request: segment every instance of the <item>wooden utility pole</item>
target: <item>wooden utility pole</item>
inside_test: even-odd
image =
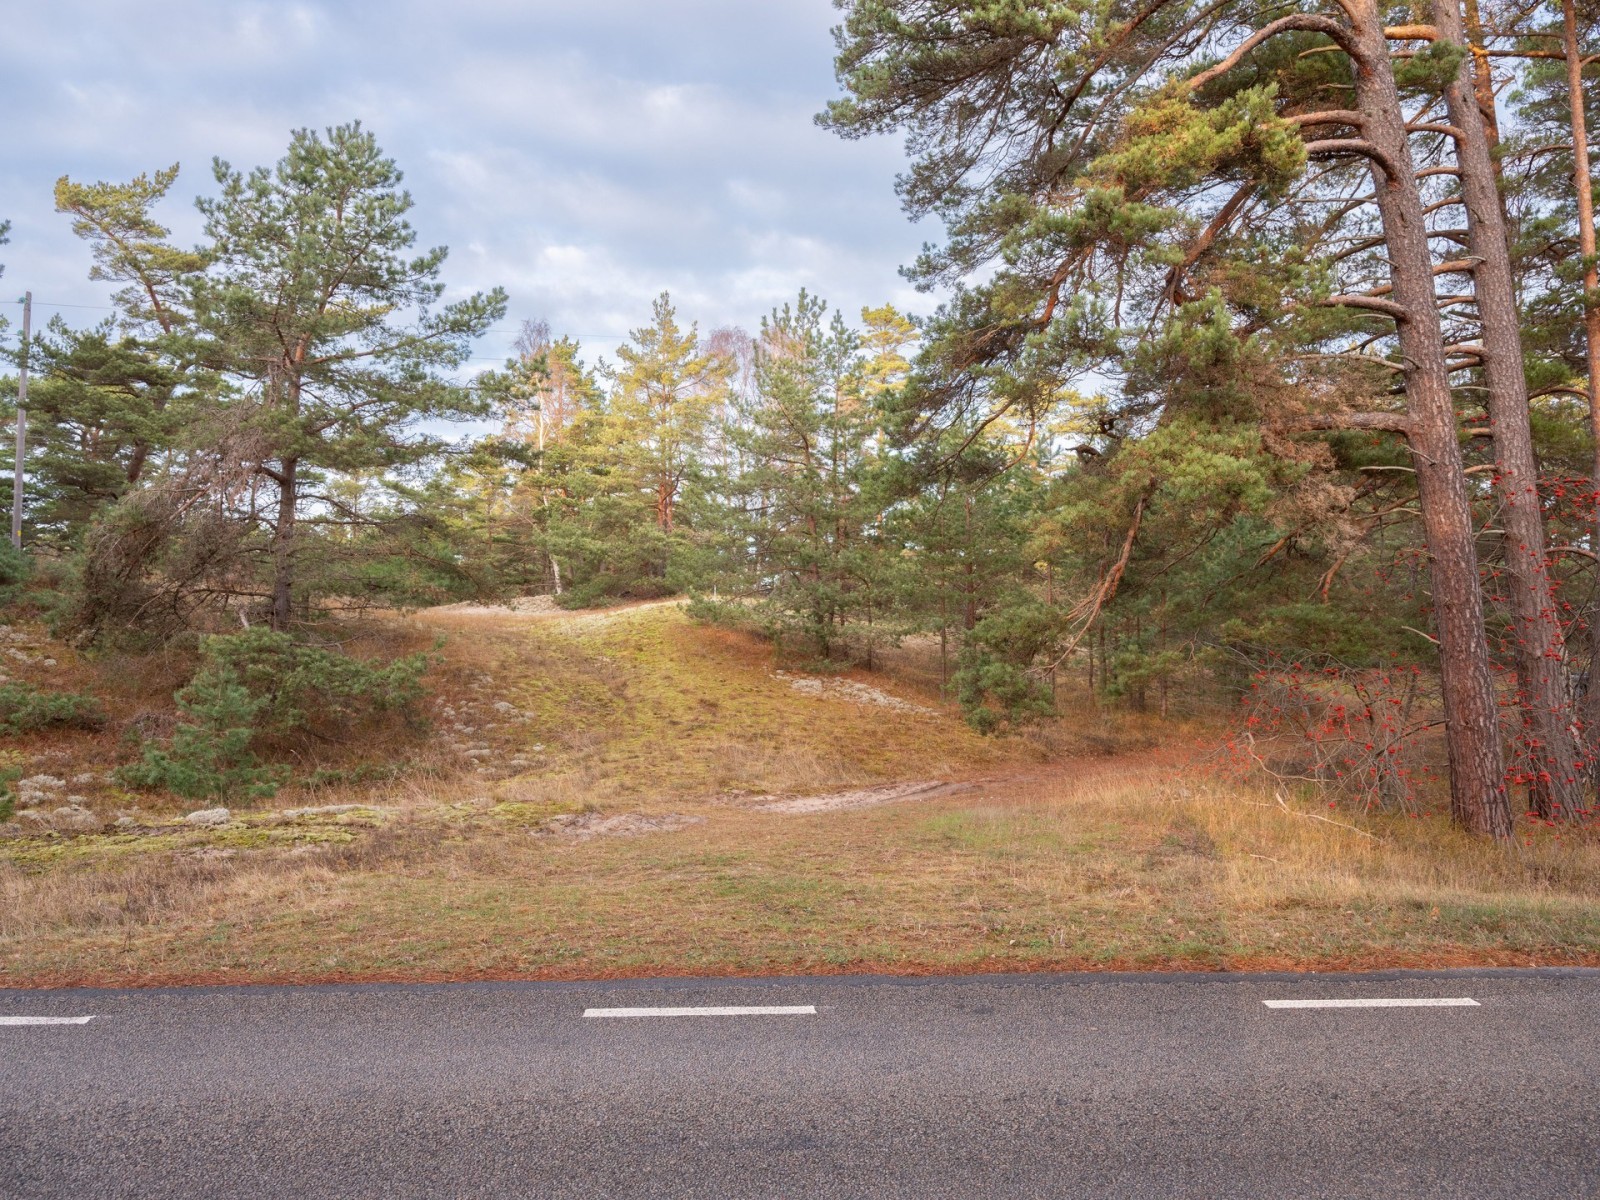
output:
[[[26,413],[29,348],[31,337],[31,290],[22,297],[23,319],[15,439],[11,533],[11,541],[14,548],[21,549],[24,482],[24,464],[26,448]]]

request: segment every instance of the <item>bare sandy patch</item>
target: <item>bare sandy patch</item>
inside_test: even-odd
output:
[[[493,617],[524,616],[564,618],[567,625],[597,624],[641,611],[683,605],[683,599],[679,597],[627,602],[606,607],[569,609],[562,607],[557,598],[549,595],[514,598],[503,604],[486,604],[470,601],[432,607],[420,611],[422,616],[444,615]]]
[[[878,707],[902,713],[932,716],[941,715],[937,710],[902,699],[873,686],[850,679],[795,675],[784,671],[775,671],[773,677],[786,682],[795,692],[820,698],[837,699],[868,706]]]
[[[560,814],[547,821],[542,831],[584,840],[599,837],[626,837],[674,830],[703,822],[703,817],[671,813],[655,814],[628,813],[607,817],[597,813]]]
[[[446,613],[473,616],[542,615],[556,614],[563,611],[553,596],[540,595],[527,597],[519,597],[499,605],[487,605],[474,602],[464,602],[432,608],[426,611],[436,613]]]
[[[974,784],[934,780],[893,783],[828,794],[786,798],[754,806],[761,811],[797,814],[854,810],[914,799],[930,799],[973,790]]]

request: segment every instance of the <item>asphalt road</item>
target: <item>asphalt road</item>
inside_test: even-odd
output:
[[[9,1197],[1208,1197],[1600,1197],[1600,971],[1490,971],[1347,976],[1021,976],[918,980],[862,979],[26,992],[0,990],[0,1194]],[[815,1013],[602,1017],[587,1008],[814,1007]],[[1263,1000],[1384,998],[1476,1000],[1440,1007],[1269,1008]],[[17,1019],[85,1017],[85,1024],[16,1024]]]

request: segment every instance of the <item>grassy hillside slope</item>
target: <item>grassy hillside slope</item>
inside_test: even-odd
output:
[[[620,974],[945,970],[1186,966],[1203,968],[1598,961],[1600,950],[1600,846],[1544,830],[1507,849],[1467,841],[1434,819],[1353,818],[1214,781],[1201,766],[1193,731],[1110,722],[1087,704],[1029,738],[980,739],[909,674],[822,679],[776,672],[769,648],[745,636],[692,624],[671,604],[594,613],[526,615],[441,609],[396,624],[387,636],[398,646],[447,637],[430,732],[392,780],[348,771],[207,828],[183,821],[183,806],[150,804],[99,832],[13,830],[0,844],[0,985],[597,976]],[[35,770],[45,755],[106,753],[103,737],[29,744],[16,751]],[[124,795],[92,797],[108,821]]]

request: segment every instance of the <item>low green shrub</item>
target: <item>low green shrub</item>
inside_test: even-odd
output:
[[[759,632],[763,630],[755,608],[747,602],[714,599],[703,595],[693,595],[684,606],[685,615],[695,621],[744,631]]]
[[[32,564],[28,557],[19,549],[13,546],[7,541],[0,541],[0,602],[9,603],[14,599],[21,586],[26,583],[32,574]]]
[[[46,691],[24,682],[14,681],[0,685],[0,734],[15,735],[51,727],[95,730],[104,727],[106,717],[98,702],[91,697],[73,693]]]
[[[399,714],[410,720],[424,692],[422,678],[434,660],[425,652],[382,663],[365,662],[331,649],[294,641],[290,636],[259,627],[237,634],[208,637],[201,646],[204,660],[200,675],[216,670],[230,674],[260,706],[255,728],[264,733],[282,735],[308,729],[330,734],[384,714]]]
[[[12,766],[0,767],[0,823],[7,822],[14,816],[17,798],[15,787],[23,773],[20,767]]]
[[[390,713],[415,723],[417,702],[423,697],[422,677],[433,662],[429,654],[415,654],[385,663],[363,662],[328,648],[305,644],[266,629],[253,629],[237,634],[206,637],[201,645],[202,664],[191,682],[178,693],[179,725],[167,746],[144,746],[140,761],[123,768],[118,776],[131,787],[168,790],[184,797],[239,801],[272,795],[289,778],[287,768],[264,764],[258,755],[263,739],[280,739],[303,733],[326,738]]]
[[[629,601],[656,599],[672,595],[674,590],[666,581],[645,576],[620,578],[612,575],[604,575],[567,587],[555,600],[564,609],[574,610],[612,605]]]
[[[133,788],[166,790],[188,799],[237,800],[271,797],[287,777],[287,770],[262,765],[250,747],[265,701],[252,696],[228,668],[210,665],[176,696],[181,720],[167,748],[146,746],[139,762],[120,768],[118,778]]]
[[[961,650],[953,680],[964,717],[971,726],[985,735],[1019,727],[1052,716],[1055,709],[1049,685],[1035,670],[1035,665],[1050,652],[1059,633],[1059,617],[1044,604],[1028,603],[998,610],[977,623]]]

